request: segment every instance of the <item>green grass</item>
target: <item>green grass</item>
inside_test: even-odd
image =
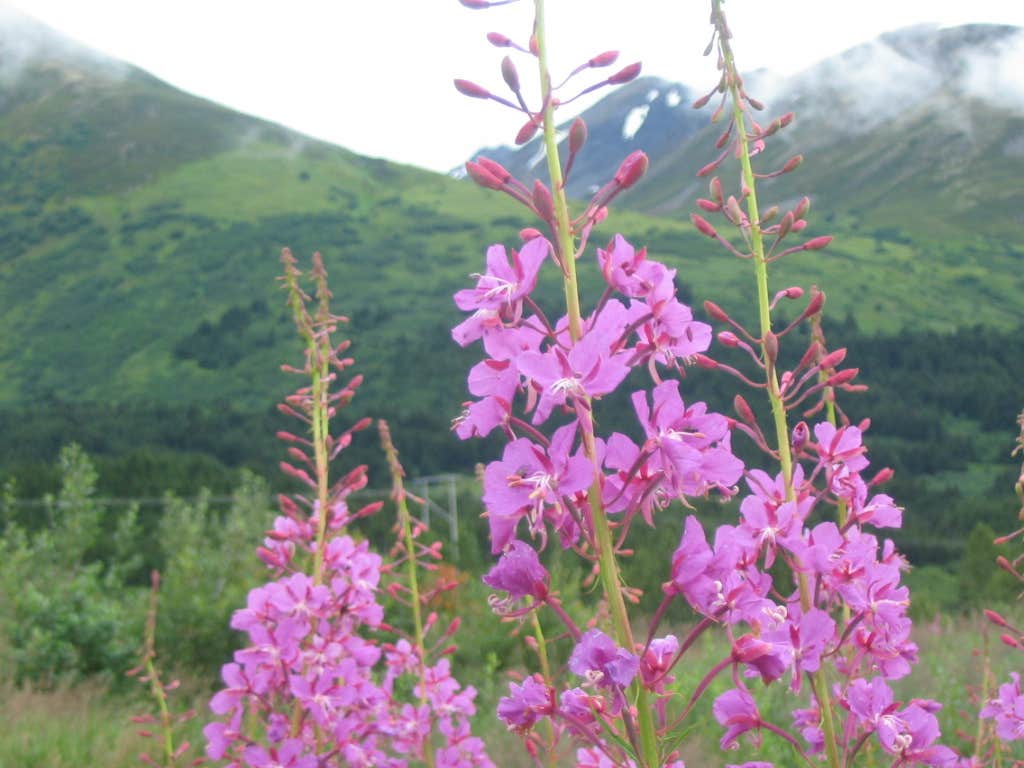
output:
[[[137,693],[113,695],[96,682],[54,691],[17,690],[9,686],[0,689],[0,719],[6,726],[0,730],[0,768],[66,768],[101,765],[105,768],[136,767],[138,751],[153,748],[153,742],[134,735],[138,727],[128,721],[131,716],[145,713],[151,704]],[[899,698],[932,697],[946,704],[940,715],[944,743],[967,750],[975,734],[977,705],[970,688],[981,683],[986,660],[980,632],[985,629],[984,620],[976,617],[918,622],[915,633],[922,660],[911,676],[893,685]],[[714,683],[695,710],[683,754],[689,765],[710,766],[754,760],[772,760],[779,766],[795,764],[791,750],[769,733],[759,750],[742,738],[740,750],[723,756],[716,745],[722,731],[709,712],[712,700],[730,685],[725,675]],[[480,688],[475,733],[485,738],[492,756],[502,768],[525,768],[532,765],[517,741],[492,714],[498,698],[508,693],[503,677],[480,669],[455,669],[460,681]],[[680,708],[705,671],[728,651],[719,638],[708,637],[698,642],[678,669],[674,688],[682,698],[670,703],[670,711]],[[790,710],[806,697],[794,698],[783,681],[767,688],[753,681],[749,682],[765,718],[787,727]],[[1019,666],[1019,654],[989,637],[987,662],[994,686],[1006,681],[1009,671]],[[192,686],[189,691],[174,694],[177,712],[194,705],[201,715],[183,728],[182,735],[200,748],[205,697]],[[857,762],[858,768],[888,765],[877,748],[868,748]],[[1024,755],[1019,748],[1013,754],[1019,759]]]

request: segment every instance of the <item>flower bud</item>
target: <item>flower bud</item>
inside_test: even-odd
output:
[[[618,51],[607,51],[593,57],[587,62],[587,66],[593,68],[597,68],[609,66],[617,60],[619,53]]]
[[[813,295],[806,308],[802,314],[802,318],[810,317],[820,312],[826,297],[824,292],[818,291]]]
[[[700,197],[696,202],[701,209],[710,212],[716,212],[721,211],[722,205]]]
[[[985,615],[994,625],[1006,628],[1010,628],[1009,624],[1005,618],[995,611],[989,609],[985,609],[984,612]]]
[[[820,369],[825,371],[833,369],[845,359],[847,352],[846,348],[842,348],[829,353],[820,360],[819,365]]]
[[[778,358],[779,346],[778,338],[773,332],[769,331],[764,335],[763,342],[763,348],[768,362],[773,365]]]
[[[741,395],[737,394],[734,398],[733,404],[735,409],[741,420],[750,425],[756,424],[756,419],[747,401]]]
[[[871,487],[881,485],[889,481],[895,474],[893,468],[885,467],[878,471],[868,484]]]
[[[801,165],[804,159],[802,155],[796,155],[788,160],[783,167],[781,172],[786,173],[791,172]]]
[[[758,111],[762,111],[764,108],[764,104],[760,101],[752,97],[745,95],[745,98],[747,102],[754,110]]]
[[[859,373],[859,368],[852,368],[840,371],[828,378],[825,383],[827,386],[836,387],[843,385],[855,378]]]
[[[812,239],[803,244],[802,249],[805,250],[819,250],[828,246],[833,239],[833,236],[821,236]]]
[[[522,145],[528,142],[534,135],[538,129],[538,125],[532,117],[528,122],[524,124],[515,137],[515,145]]]
[[[717,177],[713,177],[709,183],[709,191],[712,199],[721,204],[724,202],[724,198],[723,191],[720,179]]]
[[[694,356],[695,363],[698,367],[712,370],[718,368],[718,363],[711,358],[699,353]]]
[[[702,217],[696,214],[691,214],[690,218],[697,230],[703,234],[713,239],[717,239],[717,233],[713,226]]]
[[[487,40],[496,47],[511,47],[513,44],[510,38],[500,33],[494,32],[487,33]]]
[[[503,186],[512,179],[512,174],[499,163],[488,158],[484,157],[480,157],[476,162],[481,166],[489,173],[499,180]]]
[[[703,305],[706,312],[711,318],[720,322],[729,322],[730,319],[727,313],[716,304],[710,301],[706,300]]]
[[[629,155],[622,163],[619,168],[614,177],[614,182],[622,189],[627,189],[634,185],[646,172],[649,162],[646,154],[640,150],[636,150]]]
[[[791,230],[795,219],[792,212],[787,212],[783,217],[779,225],[777,236],[780,239],[784,238]]]
[[[545,221],[553,221],[555,216],[552,195],[546,186],[538,180],[535,180],[532,192],[532,199],[535,207],[540,217]]]
[[[588,134],[586,124],[582,118],[578,117],[573,121],[569,134],[569,148],[570,154],[575,154],[579,152],[586,142]]]
[[[1019,647],[1017,640],[1011,636],[1007,634],[1002,634],[999,639],[1006,645],[1015,648]]]
[[[535,228],[525,228],[519,231],[519,238],[525,243],[538,237],[542,237],[543,235],[540,231]]]
[[[502,59],[501,66],[502,76],[505,82],[513,93],[518,93],[520,90],[520,83],[517,71],[511,57],[507,56]]]
[[[738,346],[740,342],[739,338],[733,333],[729,331],[722,331],[717,336],[719,342],[724,346],[734,348]]]
[[[801,420],[793,429],[791,435],[791,444],[794,452],[799,453],[806,444],[809,437],[809,429],[807,423]]]
[[[805,196],[793,211],[794,218],[799,219],[803,218],[809,210],[810,202],[809,198]]]
[[[624,84],[633,80],[639,75],[642,67],[641,62],[635,62],[620,70],[607,79],[607,84],[612,85]]]
[[[821,352],[821,345],[815,341],[810,343],[808,347],[797,366],[797,370],[799,370],[810,367],[817,359]]]
[[[488,90],[470,81],[462,79],[454,79],[455,88],[462,94],[472,98],[478,98],[485,99],[490,98],[491,94]]]
[[[504,186],[502,182],[479,163],[468,161],[465,166],[468,175],[474,182],[483,187],[494,190],[501,190]]]

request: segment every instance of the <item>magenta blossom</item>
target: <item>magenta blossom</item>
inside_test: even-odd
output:
[[[601,687],[627,687],[632,681],[638,670],[640,661],[637,656],[617,646],[612,639],[599,630],[591,629],[583,635],[570,657],[568,665],[572,672]]]
[[[549,574],[540,562],[536,552],[530,545],[515,539],[506,551],[502,553],[499,561],[482,579],[485,584],[508,593],[510,598],[515,599],[529,596],[543,601],[548,593]]]
[[[484,309],[507,312],[518,318],[522,299],[532,291],[535,286],[539,270],[550,250],[550,244],[543,238],[534,238],[525,244],[520,252],[512,251],[512,259],[510,264],[505,247],[499,244],[489,246],[487,253],[487,273],[478,276],[476,288],[462,290],[456,293],[454,299],[457,306],[462,310],[473,311]]]

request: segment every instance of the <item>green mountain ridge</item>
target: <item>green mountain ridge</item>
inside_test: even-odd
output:
[[[276,285],[280,251],[287,245],[304,263],[315,249],[324,254],[338,311],[351,317],[352,351],[366,380],[354,411],[389,419],[410,473],[470,469],[490,448],[456,441],[447,430],[467,396],[464,376],[479,352],[455,347],[448,330],[462,319],[450,298],[480,269],[489,243],[516,244],[518,230],[534,223],[509,201],[453,178],[358,155],[177,91],[138,69],[68,53],[66,44],[55,58],[21,62],[16,73],[0,72],[0,320],[7,331],[0,339],[0,473],[33,476],[71,438],[108,460],[119,479],[108,492],[143,494],[215,479],[219,467],[249,465],[270,473],[278,453],[272,405],[297,382],[280,373],[280,364],[299,362],[302,353]],[[981,230],[919,241],[898,225],[889,228],[821,210],[814,231],[841,235],[825,254],[800,254],[779,265],[775,286],[820,284],[830,295],[827,312],[839,345],[849,333],[952,332],[979,323],[1012,340],[1024,284],[1016,245]],[[600,245],[618,231],[678,269],[682,292],[698,308],[706,296],[742,318],[750,313],[748,268],[696,233],[681,212],[659,218],[619,209],[592,239]],[[541,284],[538,295],[556,314],[561,297],[556,283]],[[975,454],[989,469],[995,437],[985,430]],[[669,189],[669,178],[652,169],[649,194]],[[372,461],[375,450],[370,437],[358,458]],[[988,469],[974,477],[979,488],[992,481]],[[949,471],[946,455],[925,468]],[[584,287],[596,288],[596,270],[587,270]],[[941,442],[944,426],[928,438]],[[966,413],[967,425],[982,417]],[[901,443],[890,454],[900,461]]]

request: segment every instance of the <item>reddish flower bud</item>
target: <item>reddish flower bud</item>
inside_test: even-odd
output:
[[[532,118],[525,124],[524,124],[515,137],[515,145],[521,145],[527,143],[534,135],[538,128],[537,124]]]
[[[502,76],[505,82],[513,93],[518,93],[520,89],[520,83],[517,71],[513,62],[509,56],[502,58],[501,67]]]
[[[795,116],[794,112],[788,112],[783,115],[776,120],[780,123],[780,127],[785,127],[792,123]]]
[[[738,346],[740,341],[738,337],[733,333],[729,331],[722,331],[717,336],[719,342],[724,346],[734,348]]]
[[[487,34],[487,40],[496,47],[511,47],[513,44],[510,38],[502,34],[495,32],[491,32]]]
[[[754,110],[761,111],[764,109],[764,104],[760,101],[752,97],[745,95],[746,101]]]
[[[735,409],[741,420],[750,425],[756,424],[756,419],[748,403],[741,395],[737,394],[734,398],[733,404]]]
[[[718,363],[705,355],[699,353],[694,356],[695,363],[698,367],[712,370],[718,368]]]
[[[840,371],[828,378],[825,383],[828,386],[837,387],[847,383],[856,377],[859,373],[859,368],[852,368]]]
[[[484,157],[480,157],[476,162],[492,175],[498,179],[503,185],[512,179],[512,174],[499,163],[488,158]]]
[[[647,156],[643,151],[638,150],[633,152],[623,161],[614,177],[614,182],[622,189],[627,189],[634,185],[646,172],[649,162]]]
[[[714,303],[706,300],[703,305],[706,312],[711,318],[720,322],[729,322],[730,319],[727,313]]]
[[[724,203],[724,197],[721,182],[718,177],[713,177],[709,183],[709,191],[712,198],[720,204]]]
[[[834,368],[845,359],[847,352],[846,348],[841,348],[830,353],[821,359],[819,365],[822,370],[829,370]]]
[[[984,611],[985,616],[994,624],[1001,627],[1008,628],[1011,627],[1005,618],[995,611],[986,608]]]
[[[784,238],[791,230],[795,220],[795,218],[792,212],[787,212],[783,217],[779,225],[777,235],[779,239]]]
[[[641,62],[635,62],[620,70],[607,79],[606,83],[612,85],[624,84],[633,80],[639,75],[642,67]]]
[[[490,98],[491,94],[488,90],[470,81],[462,79],[454,79],[455,88],[461,93],[472,98],[478,98],[485,99]]]
[[[468,161],[465,165],[467,173],[472,180],[479,185],[485,188],[496,190],[501,190],[504,186],[502,182],[485,168],[481,164]]]
[[[546,221],[553,221],[555,216],[552,195],[546,186],[538,180],[535,180],[532,192],[532,198],[535,208],[542,219]]]
[[[793,211],[794,219],[800,219],[804,217],[809,209],[810,203],[809,198],[805,196]]]
[[[779,207],[777,205],[770,207],[767,211],[762,213],[760,221],[761,225],[765,224],[775,218],[779,211]]]
[[[722,205],[700,197],[696,202],[701,209],[710,212],[716,212],[721,211]]]
[[[781,172],[786,173],[791,172],[801,165],[804,159],[802,155],[796,155],[788,160],[783,167]]]
[[[805,250],[819,250],[828,246],[833,239],[833,236],[822,236],[812,239],[803,244],[802,249]]]
[[[779,347],[778,337],[772,332],[768,331],[765,335],[762,342],[763,348],[767,359],[769,363],[774,364],[778,357]]]
[[[696,214],[691,214],[690,218],[696,228],[703,234],[713,239],[717,239],[717,233],[713,226],[702,217]]]
[[[591,58],[587,63],[587,67],[597,68],[609,66],[617,60],[619,53],[618,51],[606,51]]]
[[[1007,634],[1003,634],[999,637],[1001,641],[1008,646],[1015,648],[1019,647],[1016,639],[1011,636]]]
[[[809,437],[809,429],[807,423],[801,420],[793,429],[791,435],[791,444],[794,451],[799,453],[807,442]]]
[[[695,100],[692,104],[692,109],[700,109],[707,105],[711,97],[716,91],[713,91]]]
[[[535,228],[525,228],[519,231],[519,237],[524,243],[536,238],[543,236],[541,232]]]
[[[586,124],[582,118],[578,117],[572,123],[569,134],[569,150],[571,154],[576,154],[582,149],[587,139],[588,134]]]
[[[808,347],[797,366],[797,370],[806,368],[816,361],[821,351],[821,345],[817,342],[812,342]]]
[[[878,471],[875,475],[869,482],[869,486],[875,486],[884,484],[890,480],[895,474],[893,468],[885,467]]]
[[[823,305],[824,305],[826,296],[825,296],[824,292],[818,291],[812,297],[802,315],[804,318],[812,316],[820,312]]]

